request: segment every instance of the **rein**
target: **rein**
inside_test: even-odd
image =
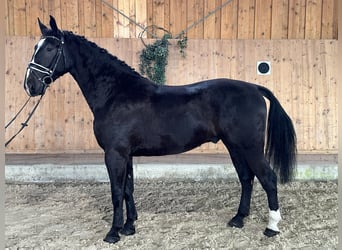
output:
[[[41,101],[44,95],[45,94],[41,95],[41,96],[38,101],[32,109],[25,121],[22,123],[21,124],[21,128],[5,143],[5,147],[7,147],[11,142],[24,128],[28,126],[28,123],[29,121],[32,117],[37,108]],[[17,113],[5,127],[6,130],[15,120],[16,120],[18,116],[22,111],[24,108],[28,103],[31,98],[30,96],[25,103]]]

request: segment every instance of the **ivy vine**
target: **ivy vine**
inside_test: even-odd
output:
[[[166,80],[165,74],[167,62],[168,62],[169,49],[168,47],[170,44],[168,40],[172,38],[171,34],[167,32],[161,39],[157,39],[153,44],[145,45],[145,47],[142,51],[140,55],[140,60],[139,69],[142,74],[147,76],[151,80],[159,84],[165,84]],[[183,36],[182,38],[178,40],[177,45],[180,49],[180,52],[183,58],[186,56],[185,51],[186,46],[187,48],[187,38]]]

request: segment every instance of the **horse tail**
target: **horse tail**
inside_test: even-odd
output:
[[[280,183],[285,183],[291,181],[293,178],[294,172],[296,165],[296,135],[293,124],[290,118],[282,107],[277,99],[270,90],[261,86],[257,86],[260,93],[270,101],[270,105],[268,117],[267,128],[267,138],[265,152],[266,158],[270,161],[273,166],[274,170],[280,178]]]

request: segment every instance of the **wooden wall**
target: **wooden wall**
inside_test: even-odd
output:
[[[108,6],[112,6],[120,10],[136,22],[145,27],[153,24],[167,29],[174,35],[179,33],[217,8],[225,4],[228,0],[85,0],[74,0],[70,1],[60,0],[6,0],[6,34],[10,36],[40,36],[37,24],[37,16],[47,23],[49,15],[53,15],[62,28],[90,37],[103,37],[136,38],[142,30]],[[337,0],[233,0],[217,12],[187,32],[188,38],[201,39],[337,39]],[[156,32],[159,37],[163,34]]]
[[[184,60],[180,55],[174,41],[170,47],[169,60],[167,71],[167,83],[173,85],[184,84],[209,78],[224,77],[239,79],[262,84],[273,90],[275,94],[294,121],[298,138],[298,148],[300,152],[325,153],[337,153],[337,127],[336,64],[337,40],[236,40],[192,39],[188,41],[187,56]],[[66,75],[56,82],[52,84],[29,125],[10,145],[7,149],[7,153],[17,153],[100,152],[93,135],[92,128],[92,116],[77,85],[70,75]],[[6,38],[6,93],[5,120],[9,121],[28,97],[23,89],[23,80],[27,63],[31,57],[34,45],[38,41],[38,37],[24,37],[16,36]],[[126,39],[98,38],[91,39],[132,66],[138,68],[139,53],[143,47],[140,39]],[[265,76],[257,76],[256,71],[256,64],[258,60],[267,60],[271,62],[271,75]],[[193,152],[220,153],[226,152],[221,144],[205,144]],[[14,125],[6,131],[6,138],[10,137],[20,125],[29,111],[27,108]]]

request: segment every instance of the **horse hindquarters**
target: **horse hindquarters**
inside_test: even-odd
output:
[[[268,204],[270,211],[278,211],[279,208],[277,192],[277,178],[265,157],[264,153],[266,121],[266,105],[262,96],[257,92],[252,89],[248,94],[248,98],[245,103],[240,103],[231,109],[230,113],[226,117],[220,125],[223,131],[221,138],[224,143],[230,152],[233,163],[239,176],[242,188],[239,210],[236,215],[227,225],[241,227],[243,226],[243,218],[249,214],[249,208],[252,190],[252,182],[255,175],[261,184],[267,195],[268,200]],[[270,230],[266,230],[269,237],[272,236],[269,232]],[[275,236],[278,232],[271,230]],[[277,229],[275,226],[271,228]]]

